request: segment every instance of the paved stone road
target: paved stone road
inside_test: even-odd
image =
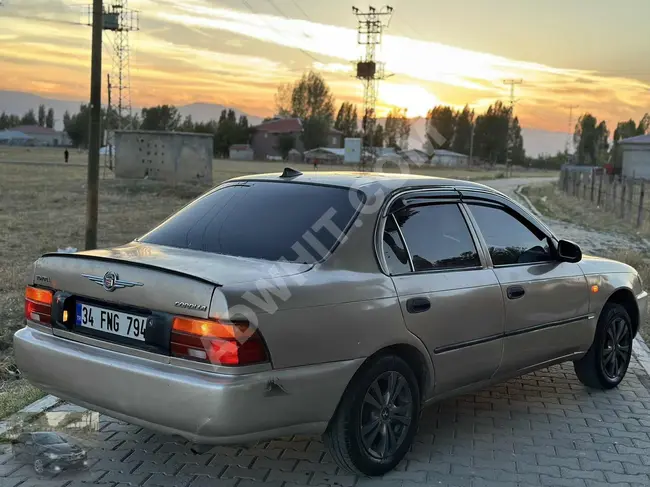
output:
[[[185,442],[101,416],[95,444],[89,451],[91,465],[86,471],[65,473],[54,476],[37,476],[30,464],[8,452],[0,456],[0,487],[31,486],[67,487],[89,487],[93,484],[109,486],[247,487],[340,486],[415,487],[419,485],[488,487],[529,486],[613,487],[650,486],[650,378],[634,358],[627,377],[618,389],[606,392],[586,390],[577,380],[570,364],[552,367],[474,394],[443,402],[425,411],[414,446],[397,470],[380,479],[363,479],[341,473],[325,452],[319,437],[299,436],[279,439],[245,447],[215,447],[201,454],[194,454]],[[501,181],[493,184],[503,191],[511,192],[521,181]],[[75,411],[76,407],[63,404],[58,411]]]

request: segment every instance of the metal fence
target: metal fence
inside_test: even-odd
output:
[[[646,201],[646,186],[650,186],[650,181],[618,175],[608,174],[601,167],[586,167],[566,166],[561,169],[559,184],[559,189],[565,193],[590,203],[607,212],[615,215],[623,221],[634,224],[637,228],[641,228],[645,225],[650,226],[650,220],[646,221],[650,206],[650,201]]]

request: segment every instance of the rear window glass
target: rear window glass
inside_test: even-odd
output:
[[[194,201],[141,238],[141,242],[203,251],[220,254],[277,261],[284,260],[311,264],[320,260],[333,250],[359,209],[356,204],[364,199],[357,191],[357,196],[349,197],[350,189],[299,183],[279,183],[254,181],[223,186]]]

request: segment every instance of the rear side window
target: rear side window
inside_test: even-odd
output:
[[[384,255],[390,274],[395,275],[409,272],[411,270],[408,253],[405,247],[395,219],[393,215],[389,215],[386,221],[383,238],[383,247]]]
[[[424,271],[480,267],[480,261],[476,248],[464,218],[456,204],[435,204],[433,205],[406,207],[394,213],[395,219],[401,230],[412,258],[415,271]]]
[[[298,183],[250,182],[223,186],[196,200],[141,238],[141,242],[203,251],[220,254],[277,261],[285,259],[292,262],[314,263],[320,260],[333,250],[356,215],[358,208],[352,202],[364,202],[362,193],[350,198],[350,189]]]

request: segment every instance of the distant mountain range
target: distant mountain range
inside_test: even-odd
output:
[[[72,113],[77,112],[80,105],[85,102],[62,100],[42,97],[37,95],[21,92],[0,90],[0,112],[4,111],[9,113],[22,115],[30,109],[37,111],[39,105],[43,104],[48,108],[54,108],[56,121],[55,128],[61,130],[63,127],[63,114],[66,110]],[[535,157],[542,153],[554,154],[558,151],[564,150],[567,137],[566,133],[548,131],[537,129],[523,128],[522,132],[527,155]],[[194,121],[207,121],[211,119],[218,119],[222,109],[229,108],[218,104],[206,103],[194,103],[177,107],[183,117],[190,115]],[[408,147],[420,149],[424,140],[425,120],[419,119],[413,123],[411,135]],[[256,125],[262,121],[262,117],[245,113],[233,107],[237,115],[247,115],[250,125]],[[139,107],[134,107],[134,111],[139,111]],[[385,120],[380,120],[381,124]]]
[[[0,112],[4,111],[13,114],[22,115],[32,108],[36,113],[40,104],[44,104],[48,108],[53,108],[55,112],[55,128],[59,130],[63,130],[63,115],[67,109],[71,114],[78,112],[80,105],[88,102],[62,100],[43,97],[28,93],[12,91],[4,91],[0,90]],[[189,105],[178,106],[179,113],[183,116],[191,115],[193,120],[198,122],[205,121],[212,119],[218,119],[222,110],[230,108],[218,104],[202,103],[187,104]],[[261,117],[250,115],[233,107],[238,117],[245,114],[249,119],[249,123],[254,125],[258,124],[262,121]],[[140,112],[140,107],[133,106],[133,112]]]

